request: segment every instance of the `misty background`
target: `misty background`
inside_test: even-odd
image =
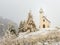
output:
[[[26,20],[28,15],[29,10],[32,10],[32,14],[35,22],[37,26],[38,28],[39,26],[39,22],[40,18],[39,15],[40,17],[39,11],[41,7],[44,11],[46,17],[51,21],[51,25],[52,27],[56,26],[60,26],[60,0],[0,0],[0,16],[4,18],[5,20],[5,18],[9,19],[13,21],[19,25],[19,24],[21,20]]]

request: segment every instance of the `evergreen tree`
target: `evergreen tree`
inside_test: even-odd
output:
[[[8,24],[8,30],[9,30],[11,34],[15,34],[16,36],[16,32],[15,27],[13,24]]]
[[[19,31],[17,32],[24,32],[25,28],[24,30],[25,22],[26,21],[21,21],[19,27]]]

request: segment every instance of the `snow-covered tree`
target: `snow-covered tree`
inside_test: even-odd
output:
[[[9,30],[11,34],[15,34],[16,36],[16,30],[14,25],[10,23],[9,25],[8,23],[8,30]]]
[[[25,32],[25,27],[24,29],[25,23],[25,21],[21,21],[19,27],[19,31],[17,32]]]
[[[28,19],[20,22],[19,28],[19,32],[24,32],[28,31],[32,32],[36,31],[36,26],[33,20],[33,18],[31,12],[29,12],[28,15]]]

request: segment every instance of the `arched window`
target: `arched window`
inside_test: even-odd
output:
[[[43,19],[43,22],[45,22],[45,19]]]
[[[45,24],[43,24],[43,28],[45,28]]]

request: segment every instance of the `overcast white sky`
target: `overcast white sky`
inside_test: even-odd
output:
[[[22,20],[25,20],[27,18],[29,10],[32,10],[33,17],[35,22],[38,27],[39,25],[39,15],[40,17],[39,12],[40,8],[44,8],[43,9],[45,13],[45,15],[51,22],[51,23],[53,26],[58,25],[60,26],[60,0],[0,0],[0,16],[4,17],[5,18],[11,19],[12,20],[18,24],[20,24],[18,23]]]

